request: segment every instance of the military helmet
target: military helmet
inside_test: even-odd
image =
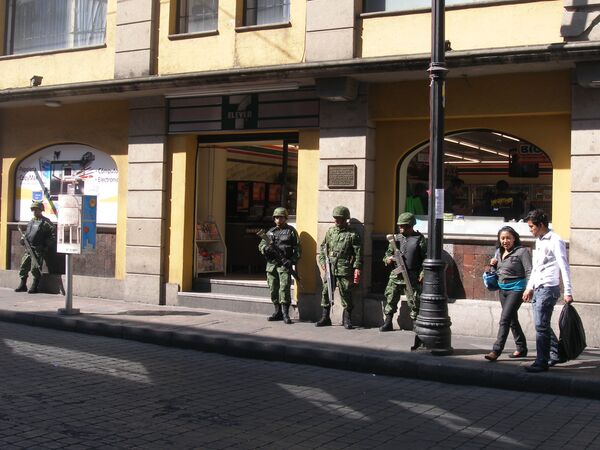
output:
[[[397,223],[399,225],[407,225],[414,226],[416,223],[415,215],[409,212],[405,212],[401,214],[400,214],[398,218]]]
[[[281,216],[286,218],[287,220],[288,216],[288,212],[286,208],[282,207],[277,207],[273,212],[273,217]]]
[[[336,217],[341,217],[346,220],[350,219],[350,212],[348,208],[344,206],[338,206],[333,209],[332,217],[333,215],[334,219]]]
[[[43,202],[39,201],[32,201],[30,208],[31,210],[35,209],[39,209],[40,211],[44,211],[44,207]]]

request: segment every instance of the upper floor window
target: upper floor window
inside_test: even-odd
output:
[[[82,47],[101,44],[105,42],[106,26],[107,0],[7,0],[6,47],[6,54],[16,54]]]
[[[255,25],[264,25],[276,23],[282,23],[289,22],[290,14],[290,6],[291,0],[246,0],[244,10],[244,25],[248,26]]]
[[[218,8],[218,0],[180,0],[178,4],[178,33],[193,33],[211,31],[217,30]]]
[[[367,13],[372,12],[395,11],[407,11],[421,9],[427,9],[431,8],[432,4],[431,0],[365,0],[364,7],[364,12]],[[489,2],[489,0],[446,0],[445,5],[447,6],[468,5]]]

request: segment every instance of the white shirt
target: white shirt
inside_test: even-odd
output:
[[[527,285],[527,289],[534,289],[540,286],[559,286],[561,275],[564,288],[564,295],[572,295],[572,291],[569,267],[567,259],[565,243],[557,234],[552,231],[548,232],[536,240],[536,244],[533,256],[533,268]]]

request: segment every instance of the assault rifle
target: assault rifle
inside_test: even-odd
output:
[[[32,270],[37,268],[41,270],[42,265],[38,259],[37,255],[35,254],[27,237],[22,230],[19,224],[17,227],[21,235],[21,239],[22,239],[27,252],[30,255],[31,259],[31,266]]]
[[[325,250],[325,275],[326,279],[325,279],[328,289],[328,298],[330,307],[333,307],[334,303],[335,280],[333,272],[333,265],[329,256],[329,250],[327,245]]]
[[[397,275],[402,274],[406,284],[406,292],[407,296],[414,297],[414,290],[402,255],[397,247],[395,238],[395,234],[389,234],[385,237],[390,243],[394,252],[393,257],[394,261],[396,264],[396,268],[392,270],[392,274]]]
[[[261,229],[256,233],[267,245],[267,249],[269,250],[269,254],[275,259],[275,261],[285,267],[296,280],[300,284],[300,278],[297,272],[293,267],[292,263],[283,253],[279,248],[275,246],[272,239],[265,231]]]

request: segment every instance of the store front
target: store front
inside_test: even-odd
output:
[[[258,136],[239,135],[227,137],[214,137],[200,136],[196,172],[196,179],[195,266],[194,273],[196,278],[222,276],[239,279],[263,277],[265,260],[257,250],[259,239],[256,232],[266,230],[273,226],[272,214],[275,208],[285,206],[290,214],[289,222],[294,226],[296,214],[298,166],[298,133],[269,133]]]

